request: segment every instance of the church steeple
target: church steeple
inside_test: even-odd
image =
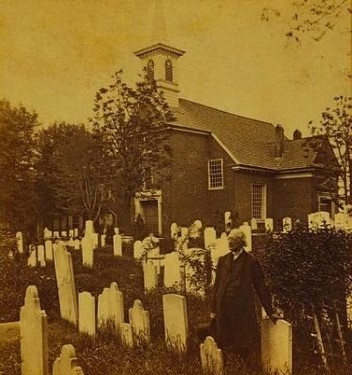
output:
[[[156,82],[159,89],[163,92],[170,107],[178,107],[179,88],[177,70],[177,60],[186,52],[171,46],[170,46],[166,39],[167,34],[162,1],[155,1],[155,7],[153,29],[153,42],[151,46],[139,50],[133,53],[141,60],[143,69],[146,68],[148,73]]]

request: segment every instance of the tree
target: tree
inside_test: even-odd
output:
[[[303,34],[307,33],[311,36],[313,40],[318,41],[328,32],[334,29],[343,15],[351,13],[351,4],[349,0],[292,0],[289,5],[293,9],[290,19],[286,36],[300,43],[302,38]],[[279,17],[283,14],[283,9],[278,7],[275,2],[275,6],[268,5],[263,8],[262,15],[262,20],[269,21],[274,16]]]
[[[169,163],[171,153],[167,133],[167,122],[173,120],[172,114],[162,94],[157,89],[156,83],[145,76],[133,87],[128,86],[122,79],[122,71],[118,71],[113,76],[112,83],[106,88],[101,88],[96,94],[94,112],[94,116],[91,120],[95,134],[100,140],[102,146],[110,159],[111,167],[118,173],[118,188],[114,191],[114,195],[125,215],[123,224],[128,228],[131,222],[131,202],[136,192],[141,190],[152,172],[155,181],[163,179],[167,176],[166,169]]]
[[[4,99],[0,101],[0,205],[3,211],[3,215],[2,219],[13,229],[30,230],[34,231],[33,220],[37,213],[36,176],[36,172],[34,166],[35,151],[33,137],[34,129],[38,126],[37,113],[28,111],[21,105],[17,107],[12,107],[8,101]]]
[[[332,108],[328,107],[326,109],[322,114],[322,118],[319,125],[315,125],[310,121],[309,125],[312,135],[320,135],[322,134],[328,136],[330,141],[333,146],[341,167],[340,172],[340,176],[342,183],[342,189],[341,200],[346,204],[352,203],[352,183],[351,185],[352,162],[351,158],[352,152],[352,97],[342,96],[342,95],[334,98],[334,105]]]
[[[52,214],[57,213],[81,214],[95,221],[99,216],[103,204],[110,196],[109,182],[112,176],[108,171],[107,165],[103,157],[98,143],[91,133],[87,131],[83,125],[74,125],[62,123],[56,124],[41,132],[38,137],[41,153],[40,165],[43,200],[43,207],[51,208]]]

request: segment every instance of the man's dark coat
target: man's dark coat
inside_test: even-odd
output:
[[[213,310],[216,314],[215,327],[215,340],[221,348],[224,343],[224,336],[226,333],[226,328],[222,321],[221,304],[231,273],[235,272],[235,297],[231,306],[236,329],[236,344],[241,347],[247,347],[253,343],[257,336],[258,327],[255,306],[255,293],[257,294],[266,312],[270,316],[272,313],[272,306],[270,293],[265,283],[263,272],[259,263],[252,255],[243,250],[239,256],[234,262],[234,256],[231,252],[219,258],[217,267],[214,287]]]

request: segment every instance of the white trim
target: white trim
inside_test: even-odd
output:
[[[262,222],[266,219],[267,215],[267,185],[266,183],[254,182],[251,185],[251,214],[252,218],[256,220],[258,222]],[[261,218],[254,218],[253,215],[253,187],[254,185],[263,187],[261,192],[262,196]]]
[[[295,173],[281,174],[275,177],[275,179],[287,179],[300,178],[304,178],[313,177],[313,173],[309,172],[301,172],[299,173]],[[282,173],[281,170],[280,172]]]
[[[149,191],[144,191],[136,192],[134,200],[135,211],[135,215],[140,214],[145,221],[144,213],[140,202],[153,200],[157,201],[158,215],[158,229],[159,235],[162,235],[162,191],[160,190],[151,190]]]
[[[209,159],[207,164],[208,166],[208,190],[220,190],[224,189],[224,163],[222,158],[216,158],[214,159]],[[210,186],[211,179],[210,178],[211,173],[210,168],[210,163],[213,162],[217,162],[215,161],[220,161],[221,173],[221,178],[222,182],[221,186],[213,187]]]

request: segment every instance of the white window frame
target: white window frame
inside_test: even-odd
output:
[[[210,159],[208,162],[208,189],[211,190],[220,190],[224,188],[224,176],[223,159],[221,158],[217,158],[219,159]],[[211,179],[212,175],[211,164],[216,162],[220,162],[221,174],[220,179],[221,177],[221,186],[211,186],[212,178]]]
[[[251,190],[251,212],[252,218],[260,222],[265,220],[267,212],[267,187],[265,183],[252,183]],[[254,199],[253,193],[254,195],[254,187],[260,187],[261,189],[261,209],[260,218],[256,217],[254,217]]]

